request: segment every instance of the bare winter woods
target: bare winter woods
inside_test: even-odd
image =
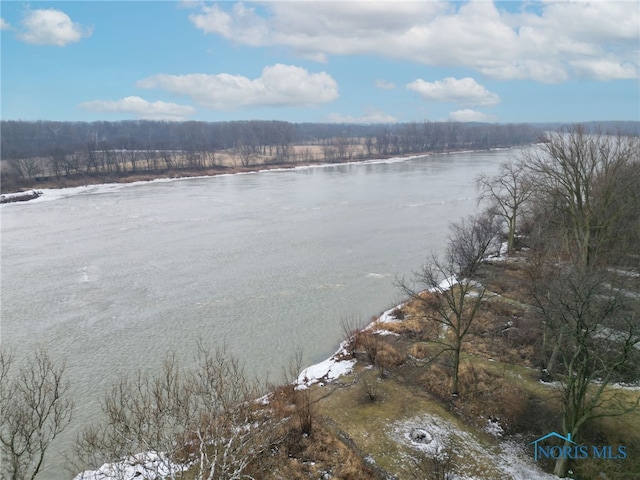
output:
[[[640,145],[638,138],[587,131],[581,125],[570,129],[547,133],[543,143],[503,166],[496,177],[478,177],[479,200],[486,209],[478,216],[453,224],[448,247],[443,255],[433,254],[411,281],[401,281],[402,290],[418,305],[425,319],[439,327],[433,342],[439,346],[434,358],[447,353],[450,376],[450,392],[455,398],[459,393],[458,381],[463,343],[468,341],[482,303],[489,293],[483,282],[483,258],[499,254],[494,242],[498,238],[504,241],[502,253],[526,263],[527,293],[525,297],[533,310],[534,328],[543,335],[535,349],[544,380],[555,379],[559,385],[561,420],[554,428],[573,439],[595,418],[622,415],[638,408],[640,397],[627,404],[607,389],[614,382],[637,382],[640,377],[640,305]],[[569,458],[562,457],[555,463],[554,474],[565,476]]]
[[[115,178],[136,174],[157,174],[175,171],[205,171],[233,167],[322,162],[338,162],[417,153],[494,148],[528,144],[536,141],[540,133],[539,129],[526,124],[492,125],[432,122],[386,125],[293,124],[280,121],[245,121],[210,123],[198,122],[171,123],[146,121],[100,122],[91,123],[2,121],[2,161],[3,193],[12,189],[37,187],[40,182],[82,177]]]

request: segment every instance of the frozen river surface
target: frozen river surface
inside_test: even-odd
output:
[[[487,152],[450,154],[395,160],[128,185],[92,186],[80,189],[48,191],[38,201],[3,205],[1,246],[2,344],[27,353],[34,345],[43,345],[56,357],[65,357],[78,402],[73,429],[96,412],[103,390],[120,373],[132,372],[140,367],[156,368],[170,348],[188,362],[199,339],[210,345],[226,341],[230,350],[241,358],[252,373],[278,380],[283,366],[298,347],[303,350],[306,363],[314,363],[332,354],[341,339],[340,318],[359,314],[365,320],[400,301],[394,280],[420,267],[430,251],[443,249],[449,223],[477,209],[473,178],[481,172],[494,174],[500,164],[517,154],[512,150]],[[47,479],[68,478],[52,458]]]

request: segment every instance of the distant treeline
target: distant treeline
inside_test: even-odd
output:
[[[356,139],[369,146],[370,154],[403,154],[429,151],[439,152],[464,148],[492,148],[525,144],[536,141],[544,130],[556,129],[560,124],[497,124],[438,122],[363,125],[347,124],[292,123],[280,121],[186,122],[140,121],[96,122],[17,121],[4,120],[0,122],[2,159],[46,157],[52,153],[69,154],[92,149],[200,151],[228,150],[245,146],[255,147],[256,153],[271,155],[286,155],[288,146],[295,144],[312,144],[321,145],[341,139]],[[640,122],[608,122],[598,126],[614,133],[640,134]]]
[[[1,121],[1,151],[3,183],[24,187],[44,179],[77,176],[121,175],[134,173],[221,168],[219,152],[233,159],[233,163],[245,167],[258,164],[275,164],[318,161],[333,162],[429,152],[444,152],[462,150],[477,150],[531,144],[542,138],[544,131],[556,129],[558,124],[501,124],[438,122],[420,122],[370,125],[305,123],[297,124],[281,121],[186,122],[138,121],[100,122],[12,121]],[[598,126],[599,130],[636,135],[640,132],[640,122],[609,122]]]
[[[372,154],[402,154],[427,151],[443,151],[469,147],[488,148],[529,143],[536,140],[541,131],[540,127],[524,124],[481,124],[442,122],[431,122],[382,125],[354,125],[303,123],[299,124],[277,121],[190,122],[140,121],[105,122],[1,121],[2,134],[1,145],[3,159],[46,157],[53,153],[70,154],[91,149],[199,151],[228,150],[247,146],[255,147],[256,153],[270,155],[286,155],[288,146],[295,144],[313,144],[320,145],[340,139],[358,139],[363,143],[369,143]]]

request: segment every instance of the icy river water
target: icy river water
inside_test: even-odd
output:
[[[297,348],[303,349],[305,364],[315,363],[333,354],[342,337],[340,318],[356,315],[366,319],[401,301],[394,281],[420,267],[431,250],[443,249],[449,223],[477,209],[474,179],[479,173],[496,174],[499,164],[515,156],[516,149],[486,152],[462,153],[203,178],[47,191],[36,201],[1,206],[1,342],[19,352],[29,352],[37,345],[44,345],[55,358],[65,358],[77,403],[73,424],[48,456],[45,478],[60,480],[72,476],[62,468],[58,453],[67,449],[79,426],[99,411],[99,401],[106,386],[119,375],[142,368],[155,369],[170,349],[189,362],[198,339],[209,345],[226,341],[230,350],[244,361],[250,372],[276,380]]]

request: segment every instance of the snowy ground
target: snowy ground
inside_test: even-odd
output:
[[[301,390],[305,389],[314,384],[324,385],[324,383],[330,382],[352,371],[356,361],[351,359],[342,360],[341,358],[346,355],[346,342],[343,342],[337,352],[331,357],[324,361],[306,368],[300,373],[296,382],[296,389]]]
[[[103,465],[98,469],[93,471],[89,470],[81,473],[74,477],[74,480],[157,480],[167,478],[174,478],[187,468],[169,461],[164,454],[153,452],[144,452],[115,463],[108,463]]]
[[[445,455],[450,448],[464,465],[453,468],[451,480],[483,480],[487,478],[496,478],[495,475],[504,480],[550,480],[557,479],[555,475],[547,474],[538,468],[529,452],[525,448],[511,441],[500,441],[494,446],[484,446],[470,433],[459,429],[454,423],[437,416],[427,414],[390,424],[386,432],[389,438],[415,451],[415,458],[421,454],[431,457]],[[473,475],[472,471],[476,471],[483,466],[493,472],[490,477]],[[501,435],[499,425],[488,425],[488,433],[498,437]]]
[[[42,195],[42,191],[36,190],[29,190],[31,191],[12,193],[4,194],[0,195],[0,203],[10,203],[26,201],[36,199]]]

